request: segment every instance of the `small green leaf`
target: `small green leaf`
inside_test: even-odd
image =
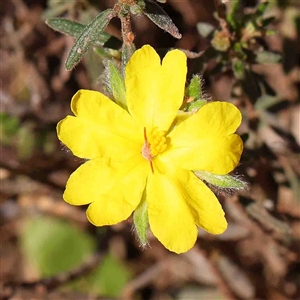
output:
[[[122,108],[127,109],[126,98],[126,92],[124,80],[118,69],[115,64],[111,61],[109,61],[108,64],[109,85],[109,88],[117,104],[121,106]]]
[[[77,22],[66,19],[60,18],[51,18],[46,20],[46,24],[54,30],[71,36],[76,38],[80,36],[80,35],[86,26]]]
[[[114,11],[111,9],[107,9],[99,14],[98,16],[87,25],[78,37],[75,42],[68,56],[65,66],[67,70],[71,70],[75,65],[79,63],[83,56],[88,50],[95,42],[99,41],[99,38],[103,32],[103,31],[107,26],[112,17],[114,17]]]
[[[230,175],[218,175],[211,173],[207,171],[195,171],[194,173],[202,180],[203,180],[215,186],[223,189],[227,189],[242,190],[248,185],[246,183],[241,180]]]
[[[178,28],[176,26],[171,19],[161,7],[156,3],[151,0],[145,0],[146,5],[144,10],[144,14],[154,23],[159,27],[167,32],[179,40],[182,36],[179,32]]]
[[[143,197],[139,205],[135,211],[133,217],[135,229],[140,242],[142,247],[146,247],[148,245],[147,234],[149,225],[148,218],[148,207],[145,198],[144,194]]]
[[[95,246],[94,240],[87,234],[81,231],[73,225],[55,218],[45,217],[40,218],[36,218],[29,220],[24,229],[21,238],[21,247],[30,264],[32,264],[44,276],[49,276],[54,275],[60,272],[67,271],[78,266],[82,262],[84,258],[91,254],[94,250]]]
[[[228,22],[234,30],[239,31],[237,30],[241,27],[240,20],[239,16],[241,11],[241,0],[234,0],[236,1],[231,1],[230,6],[230,11],[227,16],[227,18],[226,18]]]
[[[86,27],[86,25],[73,21],[67,19],[57,18],[46,19],[46,24],[53,29],[63,34],[69,35],[77,39]],[[122,44],[120,40],[113,36],[105,32],[101,32],[103,33],[100,33],[98,39],[94,43],[95,46],[99,46],[107,48],[115,49],[116,50],[121,48]]]

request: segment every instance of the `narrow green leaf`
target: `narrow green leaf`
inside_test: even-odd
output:
[[[215,186],[223,189],[227,189],[242,190],[248,185],[246,183],[241,180],[230,175],[218,175],[211,173],[207,171],[195,171],[194,173],[201,179]]]
[[[99,14],[98,16],[87,25],[78,37],[75,42],[68,56],[65,66],[67,70],[71,70],[75,65],[79,63],[83,56],[94,43],[99,40],[99,36],[103,33],[103,31],[107,26],[112,17],[114,17],[114,11],[111,9],[107,9]]]
[[[159,27],[164,30],[166,31],[174,37],[178,39],[179,39],[183,36],[179,33],[178,29],[171,19],[161,7],[156,3],[151,0],[145,0],[146,5],[144,10],[144,14],[154,23]]]
[[[85,27],[86,26],[82,24],[77,22],[66,19],[60,18],[51,18],[46,20],[46,24],[54,30],[59,32],[65,34],[69,35],[75,38],[78,38],[84,29]]]
[[[109,83],[109,87],[112,94],[117,104],[121,106],[122,108],[127,109],[126,100],[126,92],[124,80],[118,69],[115,64],[111,61],[108,62]]]
[[[241,10],[241,0],[230,1],[230,10],[226,18],[228,22],[234,30],[238,30],[241,26],[240,18],[239,17]]]
[[[63,34],[69,35],[77,39],[86,27],[86,25],[73,21],[67,19],[57,18],[46,19],[46,24],[53,29]],[[113,36],[105,32],[103,32],[99,34],[98,38],[99,39],[94,42],[94,45],[117,50],[121,48],[122,44],[120,40]]]

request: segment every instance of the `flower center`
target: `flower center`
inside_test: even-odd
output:
[[[154,172],[152,163],[152,159],[154,158],[160,153],[166,150],[167,146],[167,139],[165,136],[166,132],[162,131],[157,128],[152,129],[152,130],[148,136],[147,135],[146,128],[144,128],[144,138],[145,142],[142,148],[142,156],[150,162],[150,164],[152,172]]]

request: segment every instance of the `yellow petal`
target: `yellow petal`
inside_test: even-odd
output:
[[[194,220],[194,216],[187,202],[189,201],[188,192],[183,185],[178,184],[178,181],[175,174],[163,166],[157,166],[157,160],[156,160],[154,172],[149,174],[147,185],[146,194],[148,205],[148,214],[151,231],[164,246],[171,251],[178,253],[186,252],[195,244],[197,237],[197,229]]]
[[[87,211],[87,216],[90,222],[96,226],[112,225],[127,219],[136,208],[141,200],[143,192],[145,188],[147,176],[149,171],[148,165],[145,160],[142,160],[133,166],[132,162],[128,163],[128,172],[121,177],[119,177],[114,186],[106,193],[99,196],[98,199],[90,204]]]
[[[130,172],[136,168],[140,168],[141,165],[145,166],[145,170],[148,167],[147,162],[139,155],[122,161],[113,160],[104,158],[90,160],[80,166],[76,171],[72,173],[66,185],[66,188],[63,197],[65,201],[73,205],[82,205],[97,201],[105,194],[119,186],[118,183],[126,178]]]
[[[132,156],[134,154],[139,153],[143,143],[143,134],[138,132],[137,127],[129,114],[102,94],[95,91],[81,90],[76,93],[72,99],[71,107],[76,117],[69,116],[59,122],[57,128],[58,137],[75,155],[82,158],[111,157],[119,157],[120,153],[124,158]]]
[[[190,171],[185,170],[181,169],[177,169],[175,174],[177,180],[177,184],[181,186],[182,190],[182,195],[186,195],[186,200],[193,213],[194,219],[197,225],[210,233],[215,234],[221,234],[226,230],[227,226],[227,222],[224,215],[224,212],[218,200],[212,191],[199,179]]]
[[[239,110],[232,104],[224,102],[212,102],[202,107],[197,113],[181,123],[171,132],[169,136],[171,141],[170,148],[159,156],[161,159],[169,163],[173,162],[185,169],[192,170],[205,170],[217,174],[226,174],[232,171],[238,165],[243,148],[243,144],[241,138],[234,133],[241,122],[241,115]]]
[[[167,131],[175,118],[183,100],[187,69],[186,62],[186,57],[184,53],[178,50],[174,50],[167,53],[161,65],[160,57],[151,46],[146,45],[134,53],[126,68],[126,96],[128,107],[130,113],[136,121],[142,128],[146,127],[149,133],[154,126],[161,130]]]

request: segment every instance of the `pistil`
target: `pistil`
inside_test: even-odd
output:
[[[144,128],[144,140],[145,142],[142,148],[142,155],[145,159],[149,161],[152,173],[154,173],[154,169],[153,167],[151,151],[150,144],[148,141],[147,137],[146,128]]]

